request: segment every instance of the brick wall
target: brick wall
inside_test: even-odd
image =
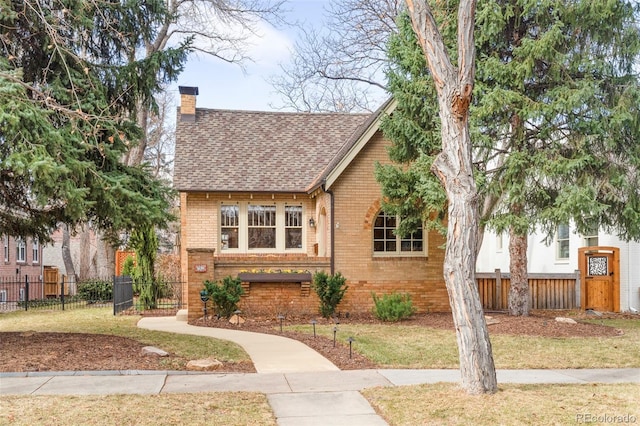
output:
[[[448,296],[443,278],[444,251],[441,247],[444,243],[444,237],[434,231],[428,233],[425,243],[428,249],[427,256],[407,257],[374,257],[373,246],[372,224],[380,208],[381,190],[373,174],[375,163],[389,163],[385,148],[390,144],[378,132],[364,148],[334,185],[335,225],[335,270],[342,273],[348,280],[349,289],[341,306],[342,310],[369,310],[373,305],[371,291],[379,295],[396,291],[410,293],[413,301],[419,311],[450,311]]]

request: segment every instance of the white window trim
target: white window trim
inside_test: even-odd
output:
[[[382,251],[376,251],[374,247],[375,240],[374,235],[375,225],[375,221],[382,212],[381,210],[374,216],[374,221],[371,228],[372,232],[371,237],[371,249],[374,257],[383,258],[398,257],[396,258],[407,257],[427,257],[428,249],[428,235],[423,225],[422,228],[422,251],[401,251],[401,244],[402,238],[396,234],[396,252]],[[399,216],[396,216],[396,229],[400,220]]]
[[[26,263],[26,242],[25,240],[21,238],[17,238],[16,241],[16,263]]]
[[[9,236],[7,235],[5,235],[3,241],[4,239],[4,260],[5,262],[9,262],[10,254],[9,240]]]
[[[40,260],[39,255],[39,243],[37,239],[33,239],[32,242],[32,263],[34,264],[38,264]]]
[[[555,249],[556,260],[562,262],[569,261],[570,257],[571,244],[570,243],[570,234],[571,230],[568,224],[561,224],[557,226],[556,231],[555,241],[556,251]],[[567,241],[568,245],[568,253],[567,257],[561,257],[560,254],[561,250],[560,249],[560,241]],[[567,238],[559,239],[559,232],[558,228],[561,226],[567,226],[568,234]]]
[[[238,206],[238,248],[232,248],[222,249],[222,230],[221,209],[218,209],[218,239],[217,244],[219,253],[232,254],[263,253],[306,253],[306,241],[305,212],[305,208],[303,203],[288,202],[258,201],[244,201],[235,203],[221,202],[219,206]],[[262,248],[248,249],[248,205],[261,205],[265,206],[272,205],[276,205],[276,248]],[[285,248],[285,206],[302,206],[302,248]]]

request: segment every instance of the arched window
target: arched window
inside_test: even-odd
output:
[[[399,221],[396,216],[386,214],[384,211],[380,211],[374,222],[373,233],[373,244],[374,254],[381,255],[398,255],[403,256],[420,255],[425,253],[425,248],[424,233],[421,227],[406,237],[402,238],[395,233]]]

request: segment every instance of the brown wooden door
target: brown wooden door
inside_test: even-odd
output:
[[[611,250],[608,248],[599,247],[601,248],[589,248],[592,250],[580,250],[580,256],[582,260],[580,269],[581,269],[583,280],[582,308],[600,311],[609,312],[619,311],[619,271],[617,250]]]

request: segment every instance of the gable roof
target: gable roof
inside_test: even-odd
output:
[[[334,160],[345,144],[361,134],[363,125],[371,118],[370,114],[267,112],[204,109],[198,108],[194,122],[181,121],[179,111],[176,132],[176,143],[174,173],[174,186],[178,191],[269,192],[306,192]]]
[[[369,117],[359,128],[357,132],[354,132],[319,176],[315,180],[307,192],[311,192],[324,184],[325,189],[330,189],[333,184],[369,141],[374,134],[379,130],[381,122],[384,116],[391,114],[397,105],[395,98],[390,98],[373,113]]]

